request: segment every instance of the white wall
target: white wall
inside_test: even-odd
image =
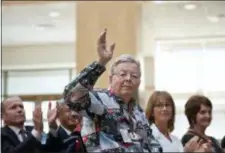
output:
[[[64,68],[71,67],[75,67],[75,44],[71,43],[67,43],[69,44],[59,44],[39,45],[15,46],[3,46],[2,49],[2,68],[7,70],[10,69],[18,69],[25,68],[23,69],[29,68],[27,69],[44,68],[49,68],[66,67]]]

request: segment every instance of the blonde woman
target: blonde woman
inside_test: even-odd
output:
[[[155,91],[151,96],[148,102],[146,112],[146,116],[151,126],[153,136],[158,140],[163,149],[163,152],[192,152],[197,151],[198,148],[199,150],[200,145],[197,141],[198,139],[197,137],[193,137],[183,148],[183,146],[180,140],[175,136],[170,133],[174,130],[175,112],[176,112],[175,107],[174,101],[172,97],[168,92],[164,91]]]

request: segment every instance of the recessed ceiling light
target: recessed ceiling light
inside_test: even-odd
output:
[[[160,4],[164,3],[164,1],[152,1],[156,4]]]
[[[58,12],[53,11],[55,12],[50,12],[49,15],[50,17],[54,18],[59,16],[61,14]]]
[[[186,10],[192,10],[196,9],[197,6],[194,4],[185,4],[184,7]]]
[[[219,22],[219,17],[215,16],[207,16],[207,19],[211,22],[215,23]]]

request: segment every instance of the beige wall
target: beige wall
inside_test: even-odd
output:
[[[141,6],[139,3],[132,1],[116,1],[112,2],[110,1],[88,2],[78,1],[76,7],[77,5],[77,23],[76,27],[77,29],[76,42],[77,44],[76,49],[77,59],[76,57],[77,65],[77,71],[81,70],[88,64],[98,58],[96,50],[97,44],[97,39],[102,31],[107,27],[108,33],[108,43],[116,42],[116,48],[114,52],[114,58],[122,54],[127,54],[136,55],[138,49],[137,36],[138,31],[140,22],[140,16]],[[108,74],[104,73],[96,84],[96,87],[108,88]]]
[[[2,49],[2,68],[7,70],[8,69],[25,69],[46,68],[55,68],[60,67],[64,68],[75,67],[75,45],[71,43],[67,43],[69,44],[59,44],[37,45],[15,46],[3,46]]]

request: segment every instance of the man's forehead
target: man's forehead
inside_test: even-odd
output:
[[[20,97],[16,96],[12,97],[10,97],[4,100],[4,104],[15,103],[21,102],[22,104],[22,99]]]
[[[118,71],[130,72],[139,73],[139,71],[138,66],[134,63],[121,63],[115,67],[115,70]]]

